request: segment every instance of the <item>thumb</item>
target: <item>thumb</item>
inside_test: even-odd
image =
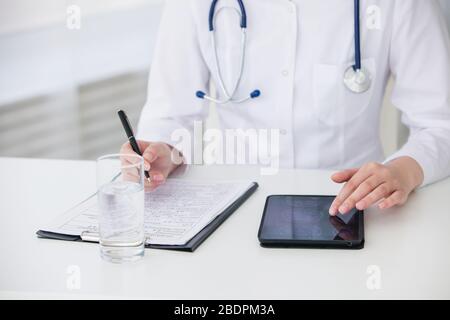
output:
[[[354,168],[350,169],[347,169],[336,173],[331,176],[331,178],[334,182],[338,183],[342,183],[347,181],[351,179],[351,177],[360,169]]]

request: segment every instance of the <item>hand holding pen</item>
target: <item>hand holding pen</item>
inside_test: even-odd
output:
[[[118,114],[127,135],[128,140],[129,141],[122,145],[120,152],[122,154],[136,154],[141,155],[144,159],[144,165],[146,180],[146,186],[153,188],[158,186],[165,182],[170,173],[178,167],[178,165],[172,162],[172,148],[165,143],[136,140],[133,130],[125,113],[123,110],[119,110]]]

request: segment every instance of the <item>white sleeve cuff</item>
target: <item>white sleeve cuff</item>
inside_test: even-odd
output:
[[[423,171],[424,176],[424,180],[420,188],[434,182],[436,180],[435,175],[434,165],[432,161],[428,155],[427,157],[427,150],[420,145],[411,145],[410,143],[406,143],[401,149],[390,156],[383,162],[385,164],[393,160],[401,157],[406,156],[410,157],[417,161],[421,167]]]

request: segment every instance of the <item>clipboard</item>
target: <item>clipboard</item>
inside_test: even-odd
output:
[[[255,182],[253,182],[250,188],[226,208],[213,220],[184,245],[156,245],[145,242],[145,247],[148,248],[180,251],[193,252],[230,216],[258,189],[259,185]],[[88,231],[83,232],[81,236],[56,233],[42,230],[38,230],[36,233],[39,238],[68,241],[78,241],[95,243],[100,241],[98,233],[93,233],[87,230]]]

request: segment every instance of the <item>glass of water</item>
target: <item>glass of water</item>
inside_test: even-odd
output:
[[[99,228],[101,257],[105,260],[110,262],[119,263],[138,260],[144,256],[144,176],[144,161],[142,157],[137,155],[124,155],[117,154],[100,157],[97,161],[97,171],[98,203],[100,212],[99,217]]]

